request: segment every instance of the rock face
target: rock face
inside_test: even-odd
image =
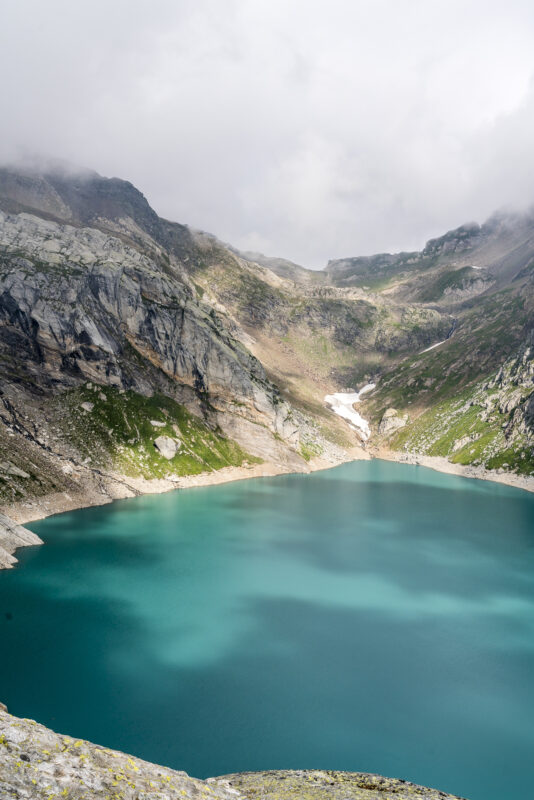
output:
[[[3,253],[0,282],[0,305],[3,349],[11,351],[16,342],[29,366],[41,381],[73,383],[82,376],[99,384],[134,386],[141,392],[149,390],[147,379],[132,367],[128,347],[171,378],[195,390],[215,395],[230,395],[238,401],[254,404],[255,397],[269,391],[261,365],[241,346],[227,334],[215,315],[193,299],[177,268],[164,270],[162,265],[119,240],[94,229],[70,227],[24,214],[8,215],[0,212],[0,243]]]
[[[25,413],[33,404],[29,395],[49,396],[87,384],[133,391],[146,398],[158,390],[186,406],[215,430],[240,442],[252,455],[298,469],[306,467],[300,453],[300,429],[307,423],[281,396],[278,389],[268,380],[261,364],[233,335],[225,321],[208,305],[199,300],[182,263],[195,248],[188,230],[159,219],[135,188],[123,181],[108,181],[93,175],[79,177],[16,175],[0,170],[0,241],[0,356],[3,367],[0,377],[0,395],[6,398],[8,409]],[[93,400],[80,403],[81,410],[89,416],[94,407]]]
[[[534,330],[531,330],[517,354],[506,361],[501,368],[493,381],[487,387],[491,389],[497,388],[498,392],[495,402],[500,412],[509,418],[505,428],[505,435],[508,442],[513,443],[519,441],[534,445]]]
[[[455,800],[452,796],[406,782],[363,773],[350,773],[323,771],[286,771],[246,773],[201,780],[189,777],[186,773],[155,765],[134,757],[67,736],[62,736],[32,721],[11,716],[0,708],[0,797],[22,800],[49,800],[56,797],[68,800],[178,800],[185,798],[210,798],[214,800],[325,800],[370,800],[394,796],[399,800]]]

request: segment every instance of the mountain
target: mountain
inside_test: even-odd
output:
[[[288,279],[261,264],[245,260],[225,264],[217,255],[189,267],[196,283],[252,338],[253,350],[288,401],[328,426],[324,394],[374,381],[376,388],[364,396],[359,410],[372,424],[371,450],[417,453],[450,458],[455,463],[530,475],[534,473],[532,414],[528,411],[532,390],[532,377],[509,379],[497,391],[495,381],[504,364],[521,360],[531,367],[533,354],[530,337],[534,324],[534,214],[496,214],[483,225],[468,224],[428,242],[421,252],[379,255],[331,262],[314,282],[297,270]],[[490,397],[498,410],[491,414],[485,412]],[[466,419],[458,410],[471,402]],[[519,429],[511,420],[520,417],[524,421]],[[212,248],[220,246],[212,236]]]
[[[428,242],[422,251],[331,260],[325,269],[330,281],[336,286],[364,286],[399,297],[425,302],[454,301],[479,294],[489,288],[507,285],[511,281],[534,260],[534,210],[525,214],[497,213],[481,226],[476,223],[464,225]]]
[[[235,254],[246,261],[254,263],[267,268],[278,276],[297,283],[303,283],[313,285],[322,285],[326,283],[328,279],[324,271],[307,269],[289,260],[278,257],[270,257],[258,252],[248,251],[241,251],[229,245],[225,245]]]
[[[314,272],[286,260],[239,252],[210,234],[158,217],[142,194],[127,181],[56,165],[42,170],[0,168],[0,500],[7,512],[26,503],[23,518],[134,493],[177,485],[187,476],[232,466],[246,469],[297,470],[341,462],[362,451],[438,454],[462,464],[532,474],[532,366],[534,215],[496,214],[483,225],[467,224],[427,243],[421,252],[388,254],[330,262],[324,271]],[[374,382],[358,409],[370,423],[372,434],[368,444],[324,403],[325,394]]]

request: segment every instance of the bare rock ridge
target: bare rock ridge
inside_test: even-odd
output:
[[[70,800],[148,800],[153,797],[162,800],[176,800],[186,798],[210,798],[214,800],[297,800],[370,800],[394,796],[400,800],[454,800],[453,796],[407,782],[363,773],[349,773],[325,771],[277,771],[239,774],[201,780],[189,777],[186,773],[155,765],[134,757],[78,739],[58,734],[33,721],[14,717],[0,708],[0,798],[16,798],[20,800],[50,800],[55,797]]]
[[[423,250],[393,254],[385,253],[370,256],[339,259],[330,261],[325,269],[330,279],[337,285],[352,285],[396,283],[396,293],[430,298],[431,293],[436,295],[440,287],[443,295],[459,281],[481,283],[479,293],[495,284],[504,285],[526,268],[530,269],[534,255],[534,208],[524,214],[496,213],[482,225],[475,223],[463,225],[439,237],[429,240]],[[443,267],[450,272],[442,286],[430,286]]]

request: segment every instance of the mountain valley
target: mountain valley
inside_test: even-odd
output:
[[[310,271],[289,261],[240,252],[207,233],[159,218],[136,187],[125,181],[57,168],[41,172],[3,168],[0,172],[0,498],[4,511],[18,522],[81,505],[105,502],[116,497],[178,486],[186,477],[231,470],[305,471],[375,454],[403,458],[422,455],[445,458],[458,465],[530,478],[534,473],[533,339],[534,215],[497,214],[483,225],[465,225],[427,243],[421,252],[331,260],[324,271]],[[372,430],[369,442],[327,406],[325,395],[358,390],[365,384],[375,384],[357,408]]]

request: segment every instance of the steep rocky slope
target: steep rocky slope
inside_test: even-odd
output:
[[[370,800],[394,795],[399,800],[454,800],[453,796],[404,781],[385,778],[377,775],[323,771],[280,771],[239,774],[201,780],[189,777],[186,773],[155,765],[134,757],[67,736],[62,736],[30,720],[17,719],[0,708],[0,798],[23,800],[51,800],[56,797],[71,800],[176,800],[186,798],[210,798],[214,800],[251,800],[255,798],[284,800],[330,798],[334,800]]]

